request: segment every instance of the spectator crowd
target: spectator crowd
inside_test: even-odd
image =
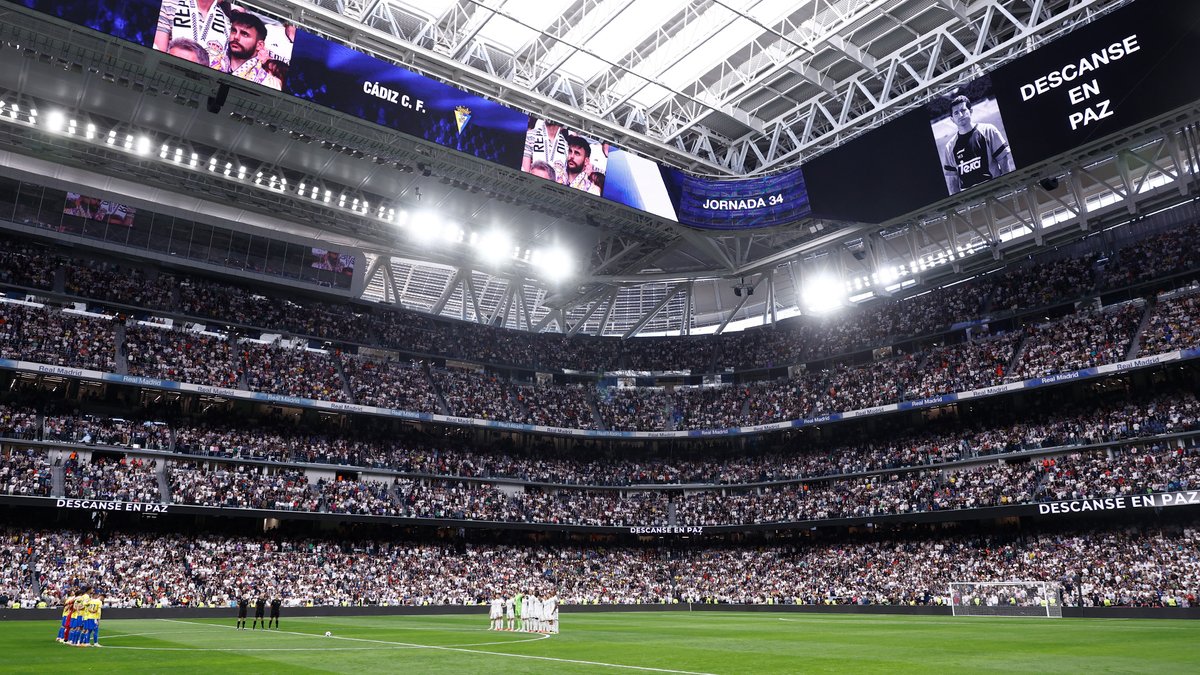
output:
[[[480,605],[497,595],[509,595],[536,581],[553,589],[566,605],[691,603],[932,606],[950,604],[950,583],[1023,579],[1050,583],[1066,606],[1195,607],[1200,589],[1200,533],[1193,528],[1155,527],[1146,529],[1013,531],[958,535],[846,536],[754,547],[689,546],[656,548],[616,546],[495,545],[457,541],[430,543],[368,539],[344,540],[115,532],[106,537],[70,530],[7,529],[0,533],[0,596],[31,607],[40,600],[57,607],[79,585],[96,586],[108,605],[120,607],[230,606],[249,593],[273,589],[289,606],[380,605],[393,606]]]

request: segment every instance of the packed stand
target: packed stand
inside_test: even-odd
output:
[[[1200,455],[1193,446],[1180,447],[1163,444],[1112,452],[1088,451],[943,469],[920,469],[736,489],[692,492],[674,497],[677,523],[685,525],[719,526],[857,518],[1018,505],[1069,498],[1104,497],[1119,494],[1144,494],[1156,491],[1194,489],[1200,485]],[[318,486],[319,502],[311,499],[307,481],[300,472],[265,473],[241,468],[204,470],[183,466],[171,470],[172,492],[181,503],[400,516],[408,517],[601,526],[666,525],[669,495],[660,491],[599,491],[510,487],[464,481],[395,479],[397,507],[392,501],[386,485],[377,481],[329,481]]]
[[[302,471],[286,470],[273,472],[257,467],[219,465],[207,468],[199,464],[178,462],[167,465],[172,503],[191,505],[236,508],[280,510],[319,511],[319,502],[312,492],[307,478]]]
[[[52,365],[112,372],[114,368],[115,351],[114,326],[110,320],[70,314],[65,312],[2,301],[0,305],[0,358],[22,360]]]
[[[129,325],[126,329],[123,345],[129,374],[175,381],[230,388],[237,387],[240,376],[238,371],[237,346],[227,339],[160,327]]]
[[[593,411],[590,389],[582,385],[537,384],[539,385],[516,385],[515,394],[518,405],[527,412],[526,420],[528,424],[577,429],[596,429],[596,417]]]
[[[544,491],[534,489],[507,492],[492,484],[451,481],[419,481],[398,479],[395,485],[402,515],[406,517],[423,518],[601,526],[662,525],[667,523],[667,497],[660,492],[636,492],[621,494],[605,491],[556,490]]]
[[[537,353],[537,365],[544,369],[565,369],[598,372],[617,370],[621,363],[621,355],[623,348],[628,342],[614,337],[597,337],[582,335],[570,336],[553,333],[540,333],[535,336]]]
[[[1063,458],[1048,458],[1042,461],[1042,468],[1046,475],[1039,497],[1041,501],[1051,501],[1103,497],[1110,497],[1200,489],[1200,454],[1195,446],[1177,447],[1162,445],[1132,446],[1112,450],[1114,457],[1110,458],[1103,455],[1074,453]]]
[[[5,235],[0,235],[0,283],[42,289],[49,289],[53,287],[55,271],[60,267],[63,261],[60,256],[47,250],[43,247],[11,239]]]
[[[400,510],[390,494],[388,483],[374,480],[364,480],[358,481],[339,478],[334,480],[320,480],[316,486],[320,501],[319,510],[330,513],[387,516],[400,516]]]
[[[1200,293],[1192,293],[1187,295],[1175,297],[1158,302],[1154,308],[1148,324],[1141,335],[1139,356],[1148,356],[1183,349],[1193,348],[1200,345]]]
[[[621,368],[645,370],[691,369],[705,371],[714,366],[746,369],[785,366],[884,345],[896,339],[929,334],[988,313],[1003,313],[1065,302],[1094,292],[1101,259],[1094,254],[1011,267],[974,280],[896,301],[873,303],[842,315],[814,321],[803,320],[716,338],[644,338],[624,340],[528,333],[471,323],[443,320],[412,312],[309,299],[270,297],[228,283],[190,278],[179,283],[179,309],[185,314],[215,318],[326,339],[386,346],[411,353],[435,354],[484,362],[593,371]],[[152,282],[139,270],[61,257],[40,247],[11,240],[0,244],[0,255],[9,262],[0,281],[50,288],[55,268],[67,260],[67,291],[84,296],[167,310],[174,305],[174,276],[160,273]],[[1145,239],[1116,251],[1103,269],[1103,286],[1109,289],[1199,268],[1200,225],[1189,224]]]
[[[137,458],[103,458],[93,457],[91,461],[68,460],[64,465],[65,497],[133,502],[160,502],[161,496],[156,461]]]
[[[16,496],[35,496],[50,497],[52,490],[52,468],[45,453],[39,450],[14,448],[7,451],[0,450],[0,494]]]
[[[341,359],[342,368],[356,403],[384,408],[417,412],[436,413],[441,412],[436,392],[420,364],[377,361],[363,357],[347,356]]]
[[[997,312],[1034,309],[1073,299],[1090,292],[1095,284],[1094,265],[1098,256],[1089,254],[1079,257],[1034,263],[1026,266],[1007,269],[991,277],[994,290],[990,305],[993,310]]]
[[[524,416],[514,402],[509,382],[494,374],[483,372],[476,373],[437,369],[432,369],[431,374],[446,403],[451,415],[499,421],[522,421]]]
[[[617,388],[609,387],[598,390],[597,402],[601,417],[607,429],[619,431],[650,430],[664,430],[666,423],[668,411],[673,409],[670,395],[660,389],[644,388]]]
[[[711,492],[692,493],[676,501],[676,514],[679,524],[709,526],[811,521],[839,518],[858,518],[1021,504],[1033,501],[1040,475],[1036,468],[1027,464],[1009,465],[990,465],[961,470],[945,475],[938,470],[874,476],[827,482],[794,484],[766,487],[750,492],[735,492],[723,495]]]
[[[141,268],[127,267],[106,263],[73,259],[67,269],[65,291],[71,295],[151,309],[169,310],[174,308],[173,294],[178,281],[173,275],[157,274],[152,282]]]
[[[267,297],[239,287],[219,282],[192,278],[180,285],[180,310],[187,315],[213,318],[265,328],[286,330],[300,335],[363,343],[371,341],[369,326],[370,316],[365,309],[346,303],[338,304],[307,299],[301,304],[279,297]]]
[[[721,354],[725,365],[732,365],[740,369],[787,366],[818,358],[841,355],[852,351],[888,344],[891,339],[929,334],[962,320],[978,316],[987,293],[986,287],[976,283],[939,289],[894,303],[878,304],[856,309],[851,313],[808,322],[797,322],[741,332],[723,337]]]
[[[439,342],[443,332],[440,328],[441,324],[426,315],[403,311],[379,311],[374,314],[374,324],[373,331],[379,346],[408,353],[423,354],[441,353]]]
[[[1104,271],[1104,280],[1106,288],[1117,288],[1142,283],[1166,276],[1200,268],[1200,223],[1192,223],[1185,226],[1166,231],[1121,248],[1108,262]]]
[[[184,426],[176,430],[175,450],[180,453],[225,458],[245,459],[387,468],[395,453],[389,450],[395,443],[336,434],[298,431],[292,425],[284,424],[254,428],[227,425],[207,424],[196,427]]]
[[[621,344],[623,355],[620,367],[630,370],[653,371],[672,371],[689,370],[700,373],[713,372],[718,341],[710,339],[697,339],[690,337],[647,337],[624,340]]]
[[[442,477],[484,479],[505,478],[529,482],[613,486],[640,485],[649,483],[731,485],[853,474],[939,464],[1018,451],[1114,442],[1200,429],[1200,402],[1192,395],[1162,394],[1148,400],[1093,406],[1046,415],[1023,415],[1020,422],[997,423],[987,428],[952,426],[894,435],[886,439],[871,437],[811,448],[737,455],[695,455],[684,458],[605,459],[536,453],[527,457],[448,443],[417,442],[406,439],[375,439],[328,433],[316,434],[290,429],[248,429],[230,426],[181,427],[175,430],[177,452],[217,457],[347,465]]]
[[[39,592],[40,586],[37,582],[37,556],[41,551],[33,545],[33,537],[32,532],[11,531],[0,531],[0,610],[15,608],[30,609],[35,608],[42,599]]]
[[[1122,361],[1129,351],[1130,344],[1141,321],[1145,309],[1140,303],[1130,303],[1117,308],[1105,310],[1079,312],[1053,322],[1030,328],[1024,347],[1010,379],[1021,380],[1072,371]]]
[[[253,589],[278,588],[286,606],[399,605],[478,605],[516,590],[513,580],[529,580],[532,572],[566,604],[653,604],[681,602],[733,604],[946,606],[951,582],[1029,579],[1054,584],[1066,606],[1196,607],[1200,589],[1200,532],[1190,527],[1151,527],[1108,530],[1005,531],[960,535],[858,536],[753,547],[671,547],[501,546],[459,542],[419,543],[402,541],[303,539],[116,532],[107,537],[67,530],[7,530],[0,539],[0,591],[27,592],[28,579],[13,572],[27,568],[35,572],[46,601],[56,607],[80,585],[96,586],[111,607],[230,606]]]
[[[463,321],[436,320],[432,317],[404,310],[377,312],[374,316],[374,331],[383,347],[418,354],[436,354],[490,364],[504,364],[534,366],[538,363],[539,353],[535,343],[539,338],[527,332]]]
[[[746,404],[746,389],[739,386],[724,386],[700,388],[678,388],[673,393],[672,400],[674,424],[675,429],[680,430],[727,428],[740,426],[743,421],[743,409]]]
[[[836,364],[826,369],[805,371],[781,381],[766,383],[757,383],[751,387],[750,403],[747,409],[747,424],[760,424],[800,419],[827,414],[888,404],[920,395],[914,383],[918,381],[922,356],[902,355],[891,359],[858,365]]]
[[[29,408],[13,407],[5,405],[0,405],[0,438],[27,440],[39,440],[42,425],[36,412]]]
[[[917,371],[906,387],[909,398],[919,398],[957,392],[969,391],[1002,383],[1013,360],[1015,350],[1020,341],[1021,335],[1018,331],[1002,335],[933,349],[927,355],[924,363]]]
[[[170,450],[172,442],[172,431],[166,424],[158,422],[135,422],[118,418],[107,418],[89,415],[64,416],[60,415],[47,415],[44,420],[44,430],[42,440],[67,442],[94,445],[163,450]]]
[[[278,344],[268,345],[242,343],[242,356],[246,382],[250,390],[281,395],[337,402],[348,402],[344,384],[334,357],[309,350],[301,346],[287,347]]]

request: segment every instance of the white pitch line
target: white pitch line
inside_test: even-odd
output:
[[[160,631],[125,634],[104,635],[104,640],[109,640],[132,637],[136,637],[158,635],[187,634],[195,633],[194,631],[182,630],[178,630],[176,631]]]
[[[424,648],[433,650],[546,661],[650,672],[669,673],[680,675],[716,675],[710,673],[631,665],[533,655],[513,654],[447,646],[424,645],[416,643],[409,643],[340,636],[329,636],[334,639]],[[172,619],[158,619],[164,621],[220,628],[235,629],[235,627]],[[281,633],[314,637],[322,637],[316,634],[287,631],[275,631]],[[521,642],[514,641],[503,644],[518,644]],[[549,638],[551,635],[543,635],[539,639]]]
[[[159,651],[356,651],[425,648],[425,645],[409,644],[397,644],[388,646],[344,648],[330,647],[283,648],[231,647],[226,648],[188,647],[146,647],[104,644],[104,646],[119,649],[129,649]],[[495,641],[446,645],[448,647],[457,647],[461,648],[516,644],[538,641],[549,638],[549,635],[539,635],[524,639]],[[122,638],[165,635],[196,634],[195,630],[178,630],[174,631],[158,631],[128,634],[119,634],[104,637],[105,643]],[[285,633],[315,638],[315,634],[275,630],[269,633]],[[467,628],[459,630],[464,633]]]
[[[341,648],[337,647],[321,648],[316,647],[298,648],[261,648],[213,647],[209,648],[199,647],[153,647],[127,646],[104,644],[102,648],[109,649],[152,651],[200,652],[208,652],[217,651],[262,653],[263,652],[315,652],[338,651],[388,651],[420,648],[416,646],[408,646],[400,645],[388,647],[384,646],[376,647],[353,647]]]
[[[940,625],[952,625],[959,626],[966,625],[965,622],[940,620],[934,621],[914,621],[890,619],[882,620],[872,620],[868,618],[857,618],[853,619],[821,616],[806,619],[796,618],[778,618],[779,621],[802,623],[853,623],[875,625],[885,624],[890,625],[913,626]],[[980,618],[995,618],[993,617],[976,617]],[[867,617],[871,615],[861,615]]]
[[[893,619],[882,620],[867,618],[872,615],[860,615],[860,618],[844,618],[825,615],[815,615],[811,618],[776,618],[780,621],[802,623],[854,623],[876,625],[884,624],[910,626],[923,626],[942,625],[963,626],[973,622],[962,621],[962,619],[974,619],[976,623],[982,623],[981,619],[995,619],[997,624],[1008,622],[1015,618],[1041,619],[1046,617],[1004,617],[990,616],[960,617],[955,620],[911,620]],[[1085,620],[1089,622],[1144,622],[1146,619],[1114,618],[1110,617],[1106,618],[1072,617],[1067,620]],[[1190,630],[1188,626],[1156,626],[1154,630]]]

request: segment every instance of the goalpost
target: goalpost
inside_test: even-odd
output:
[[[1006,581],[1002,582],[951,582],[950,591],[953,616],[1039,617],[1062,618],[1062,603],[1061,590],[1057,584],[1039,581]]]

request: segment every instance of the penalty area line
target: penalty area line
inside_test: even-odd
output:
[[[517,654],[449,646],[442,646],[341,636],[331,636],[326,639],[333,639],[421,648],[430,650],[544,661],[648,672],[667,673],[678,675],[716,675],[711,673],[644,666],[620,664],[545,656]],[[236,627],[174,619],[157,619],[163,621],[229,629]],[[324,637],[317,634],[277,630],[276,633],[315,637]],[[551,635],[544,635],[534,640],[506,642],[503,644],[517,644],[551,638]]]

